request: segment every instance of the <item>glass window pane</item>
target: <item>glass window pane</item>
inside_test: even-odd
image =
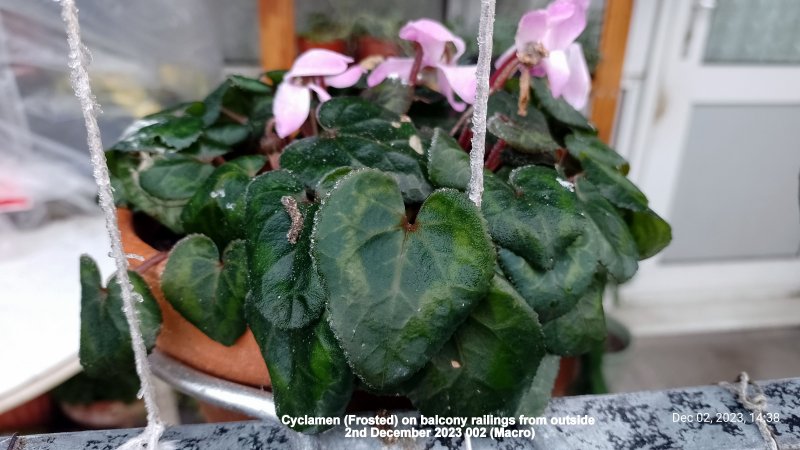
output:
[[[800,120],[800,105],[780,106],[718,106],[704,105],[694,107],[675,198],[669,218],[673,226],[673,241],[663,254],[666,262],[761,258],[797,258],[800,241],[800,218],[798,212],[798,176],[800,172],[800,158],[795,131]]]
[[[800,64],[800,1],[794,0],[716,0],[716,6],[713,13],[704,59],[705,63],[746,64]]]

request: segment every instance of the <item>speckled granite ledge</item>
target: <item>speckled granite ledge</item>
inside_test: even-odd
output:
[[[586,415],[595,418],[597,425],[543,425],[535,427],[536,437],[532,440],[520,438],[503,440],[471,439],[473,449],[685,449],[767,449],[766,443],[750,419],[750,413],[739,405],[731,393],[717,386],[706,386],[681,389],[613,395],[560,398],[552,400],[546,414],[549,418]],[[402,439],[391,445],[376,438],[354,439],[345,438],[342,428],[337,428],[318,436],[306,436],[295,433],[276,423],[255,421],[225,424],[194,425],[174,427],[166,432],[164,439],[175,441],[178,448],[191,450],[254,449],[375,449],[382,448],[415,449],[451,449],[464,448],[463,439]],[[759,382],[767,398],[769,413],[778,414],[778,422],[772,424],[774,434],[781,449],[800,445],[800,379]],[[113,450],[139,430],[115,430],[18,437],[12,450],[49,450],[62,449]],[[688,415],[708,414],[711,421],[706,423],[673,421],[674,413]],[[741,414],[745,422],[716,421],[716,413]],[[0,438],[0,450],[7,450],[10,443],[9,437]]]

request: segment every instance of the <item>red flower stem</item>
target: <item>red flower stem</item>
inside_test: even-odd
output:
[[[490,88],[489,95],[503,88],[504,84],[519,66],[519,60],[515,57],[511,57],[490,77]],[[459,129],[463,126],[465,130],[469,127],[465,127],[474,110],[472,106],[465,110],[464,112],[450,132],[450,136],[455,136]],[[464,135],[462,130],[462,133],[458,139],[461,144],[461,140]],[[463,143],[462,148],[468,149]]]
[[[465,126],[472,114],[474,110],[473,106],[469,106],[463,113],[458,120],[449,133],[451,136],[455,136],[458,131],[464,126]]]
[[[248,118],[224,107],[221,108],[221,113],[235,122],[240,124],[245,125],[248,123]]]
[[[509,77],[516,71],[519,66],[519,60],[514,56],[502,64],[492,76],[490,79],[490,92],[495,92],[502,89]]]
[[[501,156],[503,150],[506,146],[506,142],[503,140],[499,140],[492,148],[490,151],[485,164],[486,169],[495,172],[500,166],[502,161]]]
[[[421,69],[423,54],[423,49],[419,43],[414,43],[415,52],[415,56],[413,64],[409,74],[409,80],[408,80],[412,94],[414,93],[414,89],[417,83],[418,76]]]
[[[143,274],[153,267],[167,258],[169,254],[168,252],[158,252],[152,256],[141,263],[141,264],[132,270],[139,274]]]
[[[469,127],[464,127],[458,139],[459,145],[467,152],[471,150],[471,141],[473,133]]]
[[[316,114],[312,111],[312,112],[313,113],[309,114],[309,120],[311,125],[312,135],[316,137],[319,133],[319,132]]]

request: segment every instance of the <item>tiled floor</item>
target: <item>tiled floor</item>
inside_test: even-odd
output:
[[[733,381],[741,371],[747,371],[752,379],[775,379],[793,377],[800,377],[800,328],[788,328],[709,334],[634,338],[631,347],[621,353],[606,356],[606,376],[611,392],[625,392],[660,389],[684,386],[712,384],[725,380]]]

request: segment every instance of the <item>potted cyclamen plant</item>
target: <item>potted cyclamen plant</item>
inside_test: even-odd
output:
[[[301,53],[311,49],[325,49],[342,53],[346,53],[348,49],[347,35],[349,34],[349,27],[343,24],[334,17],[330,15],[322,13],[316,13],[310,15],[307,22],[309,27],[297,37],[298,48]]]
[[[670,227],[650,209],[643,193],[626,178],[627,162],[601,141],[579,110],[585,106],[591,81],[577,39],[586,22],[585,1],[558,0],[543,10],[531,11],[520,20],[515,46],[499,59],[491,81],[484,194],[480,209],[467,199],[470,106],[475,96],[475,67],[457,65],[465,43],[436,21],[424,19],[407,23],[399,34],[416,48],[412,58],[388,58],[370,72],[343,55],[322,49],[302,53],[288,72],[269,72],[258,80],[232,76],[201,102],[187,103],[140,120],[107,154],[119,206],[135,211],[119,210],[126,251],[142,256],[131,260],[131,281],[142,299],[138,307],[146,343],[190,365],[231,381],[271,387],[279,416],[340,416],[356,391],[407,397],[424,415],[537,414],[549,397],[558,355],[579,355],[606,339],[602,295],[607,282],[622,283],[635,275],[638,261],[658,253],[670,240]],[[87,257],[81,260],[82,302],[81,361],[87,372],[109,374],[132,365],[127,326],[120,310],[119,287],[113,280],[103,289],[95,264]],[[321,431],[321,426],[302,426],[303,432]]]

